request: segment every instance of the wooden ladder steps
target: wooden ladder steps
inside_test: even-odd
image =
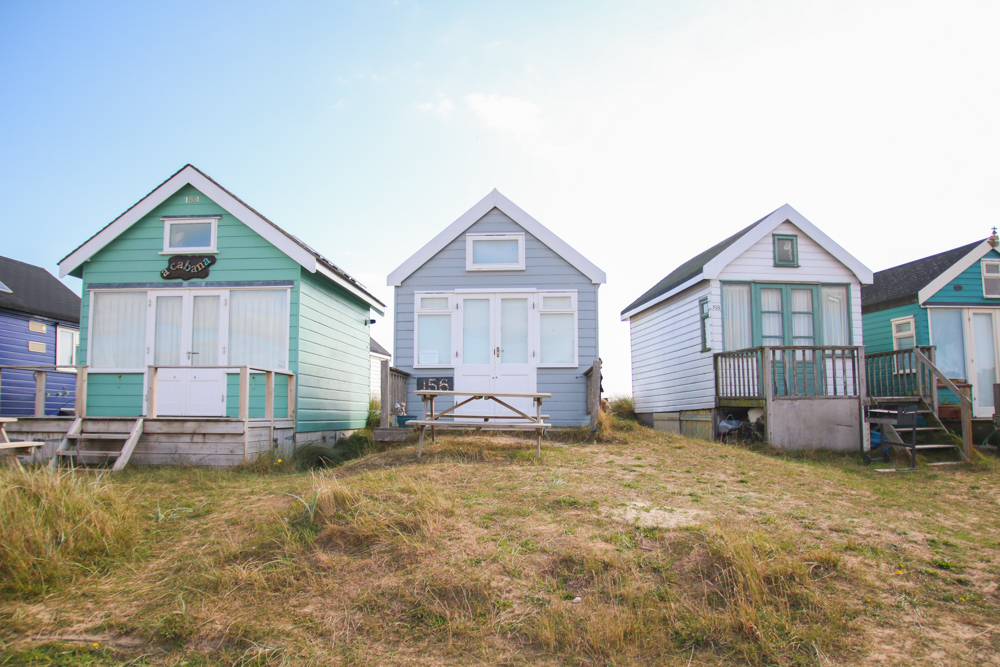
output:
[[[118,451],[79,450],[67,449],[69,450],[63,450],[56,452],[57,455],[64,456],[96,456],[117,457],[121,456],[122,452]]]
[[[117,440],[128,440],[130,433],[79,433],[65,436],[70,439],[94,439]]]

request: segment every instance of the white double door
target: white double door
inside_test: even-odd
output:
[[[167,290],[151,292],[147,335],[152,339],[147,341],[147,362],[161,368],[157,374],[157,415],[162,416],[226,416],[226,370],[217,367],[225,364],[228,335],[227,319],[228,293],[199,290]]]
[[[458,310],[456,338],[459,344],[455,368],[455,390],[465,392],[531,393],[536,391],[538,353],[532,311],[535,307],[535,295],[531,293],[478,293],[457,295]],[[458,414],[490,415],[512,413],[492,401],[475,401],[458,410]],[[529,415],[533,403],[530,398],[500,399]]]

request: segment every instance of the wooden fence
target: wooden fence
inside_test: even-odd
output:
[[[388,360],[381,360],[381,399],[380,427],[385,428],[391,426],[391,411],[396,403],[405,403],[407,395],[407,386],[411,374],[390,366]]]

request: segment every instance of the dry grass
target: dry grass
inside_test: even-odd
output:
[[[125,547],[90,576],[50,583],[46,596],[11,594],[0,604],[1,652],[11,664],[178,665],[474,664],[665,665],[996,664],[998,659],[1000,470],[993,460],[943,470],[924,468],[910,475],[880,476],[851,457],[821,453],[791,457],[655,433],[626,420],[607,418],[595,435],[586,428],[548,443],[539,462],[530,443],[507,436],[441,436],[418,461],[412,445],[365,456],[337,468],[304,473],[273,465],[267,470],[138,469],[103,482],[137,514],[135,545]]]

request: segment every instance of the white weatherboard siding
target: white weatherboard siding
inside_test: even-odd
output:
[[[381,399],[381,361],[387,357],[372,354],[370,357],[370,396],[377,399]]]
[[[722,349],[721,311],[712,309],[720,304],[720,285],[718,281],[705,281],[665,302],[631,317],[630,324],[633,396],[637,413],[652,413],[715,408],[713,353]],[[702,353],[701,342],[699,299],[709,296],[709,335],[711,351]]]
[[[412,393],[416,388],[416,377],[454,377],[454,368],[414,369],[414,292],[468,290],[501,291],[508,289],[576,290],[578,301],[578,368],[537,368],[537,391],[551,393],[552,397],[544,401],[543,410],[554,426],[580,426],[590,424],[586,411],[586,380],[581,375],[598,357],[597,293],[599,285],[497,208],[493,208],[405,278],[394,292],[394,319],[395,335],[393,357],[395,367],[413,373],[408,385],[407,414],[422,415],[421,401]],[[466,270],[466,246],[465,233],[516,233],[525,232],[525,270],[470,272]],[[436,407],[442,407],[442,402],[436,402]]]
[[[850,290],[853,345],[862,345],[861,297],[860,284],[852,271],[793,224],[787,221],[775,228],[773,234],[792,234],[797,236],[799,267],[775,267],[772,236],[768,234],[729,264],[720,272],[719,279],[723,281],[749,281],[764,282],[846,284],[850,285]]]

